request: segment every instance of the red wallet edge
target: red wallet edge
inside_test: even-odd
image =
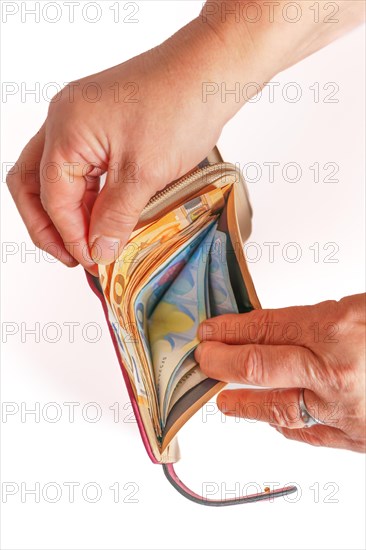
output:
[[[93,276],[85,270],[88,283],[93,292],[101,302],[107,323],[114,347],[128,393],[139,430],[143,443],[150,459],[154,464],[159,464],[154,455],[147,437],[136,399],[127,371],[119,355],[117,339],[108,317],[108,309],[104,297],[95,286],[93,280]]]

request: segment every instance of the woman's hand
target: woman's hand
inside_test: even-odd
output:
[[[200,326],[199,335],[201,342],[196,351],[196,358],[205,374],[214,379],[265,387],[269,389],[245,389],[225,390],[218,395],[217,405],[224,414],[268,422],[287,438],[322,446],[344,448],[356,451],[366,451],[365,415],[365,333],[366,329],[365,294],[343,298],[340,302],[328,301],[313,306],[293,307],[275,310],[258,310],[238,315],[226,315],[208,320]],[[305,388],[304,398],[307,409],[314,418],[324,423],[306,429],[300,415],[299,400],[301,388]]]
[[[71,83],[53,99],[44,125],[28,144],[7,179],[9,188],[34,243],[71,267],[80,263],[92,273],[97,273],[95,262],[109,264],[115,259],[135,226],[141,211],[153,194],[197,165],[210,151],[216,143],[224,125],[254,93],[280,71],[323,46],[361,21],[364,10],[363,3],[349,0],[339,2],[338,22],[333,24],[314,20],[314,12],[304,2],[301,18],[294,24],[286,1],[275,2],[268,13],[268,2],[257,1],[262,16],[252,24],[242,15],[254,7],[251,1],[216,0],[206,2],[200,16],[159,46],[115,67]],[[100,192],[100,176],[107,172],[106,184]],[[239,83],[240,94],[233,93]],[[319,5],[323,10],[327,3],[323,1]]]
[[[79,263],[96,274],[96,263],[111,263],[127,240],[137,221],[139,214],[152,195],[199,163],[215,145],[225,121],[224,108],[217,108],[201,100],[201,74],[207,74],[208,80],[214,72],[210,58],[203,59],[204,43],[208,51],[215,51],[219,41],[215,34],[210,32],[206,24],[201,34],[191,26],[162,45],[120,65],[72,83],[52,100],[46,122],[25,148],[7,180],[10,190],[34,243],[71,267]],[[99,194],[100,175],[107,172],[106,185]]]

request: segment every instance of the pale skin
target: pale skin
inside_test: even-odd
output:
[[[265,14],[255,23],[248,23],[247,18],[224,15],[235,5],[244,11],[252,1],[218,1],[205,4],[202,14],[162,44],[122,64],[74,82],[51,102],[47,118],[39,131],[28,143],[7,179],[8,186],[24,222],[34,243],[71,268],[79,264],[96,276],[98,263],[110,264],[126,242],[143,208],[151,196],[198,164],[216,144],[223,128],[249,98],[222,102],[219,93],[202,101],[202,82],[225,82],[228,90],[234,88],[236,82],[255,82],[262,86],[280,72],[320,49],[364,21],[365,3],[357,0],[338,1],[337,22],[326,22],[326,1],[319,2],[319,22],[314,22],[313,2],[302,1],[302,16],[296,24],[285,19],[283,10],[288,2],[279,0],[269,13],[263,0],[256,0]],[[236,410],[236,414],[249,416],[248,401],[255,402],[261,412],[258,419],[274,424],[286,437],[319,445],[339,447],[360,451],[365,450],[365,297],[360,295],[333,302],[305,307],[300,315],[297,308],[258,312],[215,319],[218,327],[229,322],[244,326],[252,319],[259,324],[268,317],[275,323],[298,322],[304,330],[302,337],[290,346],[279,340],[268,342],[264,334],[257,342],[247,341],[244,335],[228,342],[223,329],[210,334],[202,328],[200,334],[206,341],[197,350],[201,367],[208,375],[227,381],[239,381],[273,389],[225,391],[218,398],[219,408]],[[327,403],[336,402],[340,405],[326,426],[317,426],[307,429],[289,413],[285,403],[298,403],[299,389],[305,387],[306,405],[323,415]],[[315,343],[304,326],[309,318],[323,327],[328,323],[338,324],[337,342]],[[116,86],[123,91],[127,82],[138,84],[137,102],[116,100]],[[97,102],[87,101],[81,92],[89,82],[97,84],[102,93]],[[100,176],[107,173],[106,183],[100,191]],[[28,173],[36,166],[39,175]]]

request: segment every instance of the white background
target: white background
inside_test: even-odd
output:
[[[201,492],[203,482],[224,483],[221,491],[251,483],[298,483],[301,488],[296,502],[278,501],[219,509],[200,507],[184,499],[166,482],[161,468],[148,460],[135,423],[130,421],[128,399],[99,304],[87,286],[81,267],[73,271],[21,250],[34,248],[4,185],[2,191],[2,242],[14,244],[14,255],[2,256],[3,284],[3,336],[11,325],[17,333],[7,338],[2,365],[2,400],[15,414],[2,417],[2,481],[20,489],[2,505],[1,542],[3,549],[147,549],[160,548],[353,549],[364,548],[364,456],[350,452],[316,448],[286,440],[266,425],[221,418],[212,405],[196,415],[182,431],[180,442],[183,459],[176,468],[186,483]],[[254,212],[251,258],[259,246],[263,256],[249,265],[264,308],[311,303],[364,291],[364,180],[363,159],[364,137],[364,28],[360,29],[277,77],[274,102],[270,103],[266,89],[258,102],[249,104],[225,128],[219,144],[226,161],[259,164],[264,172],[258,182],[248,181]],[[132,10],[121,11],[120,23],[113,22],[112,2],[101,2],[102,16],[98,23],[89,23],[81,17],[82,0],[72,25],[62,1],[62,18],[54,24],[28,16],[23,24],[20,11],[3,24],[2,80],[31,88],[38,82],[42,91],[48,82],[64,83],[116,64],[159,43],[199,13],[201,2],[139,2],[138,23],[130,24],[121,21]],[[30,95],[23,99],[20,92],[3,100],[2,164],[15,161],[25,143],[38,130],[46,115],[48,102]],[[52,486],[37,504],[33,495],[26,495],[22,503],[21,484],[28,489],[39,483],[41,489],[50,482],[62,489],[59,502],[47,502],[55,496]],[[321,171],[320,183],[314,182],[314,172],[309,169],[315,162],[339,164],[338,182],[323,181],[328,172]],[[299,182],[287,182],[281,175],[282,167],[292,161],[301,166],[302,176]],[[297,82],[303,93],[296,104],[283,100],[282,91],[288,82]],[[82,497],[82,488],[92,482],[103,492],[95,504]],[[281,255],[288,242],[295,242],[302,255],[296,263]],[[322,89],[329,81],[338,84],[337,103],[323,102],[332,89]],[[263,162],[282,163],[272,184]],[[37,404],[41,411],[39,422],[31,414],[21,418],[21,411]],[[326,243],[337,243],[336,262],[324,261],[333,248],[323,250]],[[83,407],[94,401],[102,412],[99,422],[89,422],[96,409]],[[40,342],[23,331],[40,323]],[[270,263],[266,242],[277,242],[274,261]],[[76,482],[74,503],[70,503],[66,482]],[[50,422],[57,409],[44,407],[49,402],[57,402],[61,419]],[[75,403],[75,422],[70,422],[66,402]],[[120,499],[116,504],[110,486],[120,483]],[[137,484],[136,503],[128,502],[132,487],[124,484]],[[76,322],[74,342],[70,342],[67,324]],[[99,341],[91,343],[97,333],[89,323],[99,324],[102,332]],[[311,86],[319,82],[320,102],[315,102]],[[314,261],[313,243],[319,243],[320,261]],[[253,165],[247,172],[250,181],[255,178]],[[119,402],[119,416],[109,408]],[[91,488],[86,497],[92,499],[95,494]],[[55,17],[50,7],[49,18]]]

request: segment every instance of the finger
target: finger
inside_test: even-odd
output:
[[[217,404],[220,410],[226,415],[250,419],[254,421],[261,421],[292,429],[297,428],[303,428],[305,425],[301,417],[299,405],[299,388],[292,388],[290,389],[262,390],[227,390],[220,393],[217,399]]]
[[[85,268],[92,272],[95,265],[90,255],[88,240],[88,232],[90,216],[85,200],[85,195],[87,191],[87,178],[89,171],[93,169],[92,164],[87,163],[70,149],[68,152],[60,152],[54,145],[52,141],[47,141],[47,134],[45,147],[41,161],[41,200],[44,207],[63,240],[65,247],[74,258]]]
[[[314,383],[317,379],[315,375],[317,368],[316,358],[309,349],[299,346],[281,345],[283,346],[250,344],[240,346],[224,344],[220,342],[203,342],[196,348],[195,358],[206,375],[211,378],[228,382],[236,382],[251,385],[276,388],[280,387],[287,388],[293,387],[315,389]]]
[[[314,317],[314,308],[307,306],[298,306],[271,310],[259,309],[243,314],[228,314],[206,320],[199,326],[198,337],[201,341],[219,341],[229,344],[295,344],[300,345],[310,341],[314,336],[313,323],[317,321]]]
[[[119,168],[119,163],[111,162],[114,170],[110,169],[107,175],[106,183],[95,203],[92,211],[89,234],[89,239],[92,257],[98,263],[107,265],[115,261],[137,223],[140,213],[149,200],[152,194],[148,187],[139,181],[130,180],[128,175],[131,168],[125,167]]]
[[[321,446],[334,448],[347,449],[354,448],[355,451],[364,452],[364,446],[360,443],[355,443],[341,430],[336,428],[323,425],[315,425],[310,428],[297,429],[293,429],[277,426],[273,426],[278,432],[288,439],[316,446]]]
[[[98,196],[100,188],[100,176],[89,176],[85,178],[86,182],[86,188],[84,198],[84,202],[87,208],[90,217],[95,202]]]
[[[100,176],[91,176],[85,178],[86,182],[86,189],[84,197],[84,202],[88,212],[90,218],[92,210],[99,193],[100,187]],[[93,276],[98,276],[98,267],[94,262],[91,267],[87,267],[87,269]]]
[[[290,429],[298,429],[303,428],[307,425],[303,420],[299,404],[300,392],[300,388],[292,388],[286,389],[282,388],[271,390],[255,390],[249,389],[225,390],[218,395],[217,402],[219,408],[225,415],[246,418],[253,420],[268,422],[272,425],[280,426]],[[306,391],[306,404],[310,400],[313,404],[311,413],[314,418],[322,422],[329,418],[326,405],[321,402],[313,392]],[[337,426],[339,420],[336,416],[332,416],[332,426]]]
[[[31,139],[22,152],[17,162],[8,175],[7,180],[7,185],[19,212],[28,231],[33,243],[38,247],[56,258],[69,267],[75,267],[78,263],[76,259],[67,251],[61,237],[41,203],[40,194],[40,181],[39,177],[40,163],[44,147],[45,131],[43,125],[39,132]]]

